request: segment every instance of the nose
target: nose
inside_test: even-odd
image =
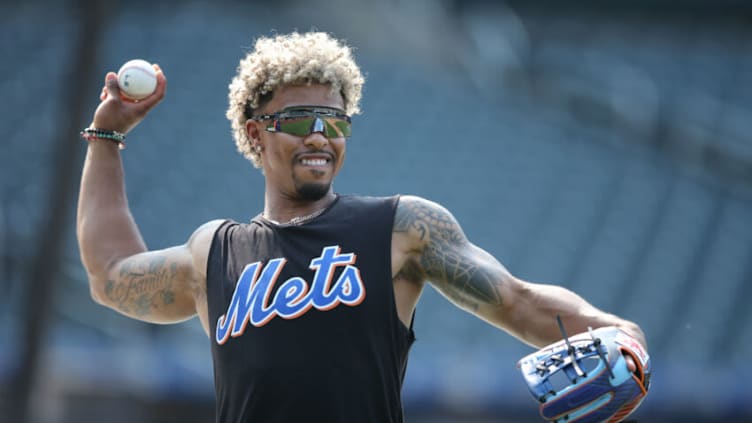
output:
[[[314,132],[305,137],[303,142],[306,146],[311,148],[315,150],[321,150],[330,142],[321,132]]]
[[[304,138],[304,144],[315,149],[319,150],[326,146],[329,142],[328,138],[324,135],[324,129],[325,131],[324,122],[320,118],[316,118],[312,125],[310,134]]]

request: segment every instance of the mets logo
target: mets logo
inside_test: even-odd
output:
[[[277,316],[286,319],[294,319],[301,316],[313,307],[322,311],[331,310],[341,303],[350,306],[356,306],[364,300],[366,294],[363,282],[358,268],[354,266],[357,257],[354,253],[340,254],[340,246],[326,246],[320,256],[311,260],[309,268],[315,271],[313,280],[310,284],[301,277],[293,277],[283,282],[270,299],[271,293],[286,262],[284,258],[270,259],[263,268],[261,262],[256,262],[246,265],[237,282],[235,290],[226,313],[218,318],[215,339],[218,344],[222,345],[231,337],[237,337],[243,334],[248,323],[256,327],[261,327]],[[343,268],[339,276],[332,284],[336,268]]]

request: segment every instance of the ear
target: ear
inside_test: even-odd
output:
[[[261,141],[261,136],[259,126],[261,123],[249,119],[246,122],[246,129],[247,135],[250,140],[252,146],[255,150],[260,152],[263,148],[263,145]]]
[[[260,139],[260,131],[258,127],[258,122],[248,119],[246,122],[246,132],[248,137],[253,143],[257,143]]]

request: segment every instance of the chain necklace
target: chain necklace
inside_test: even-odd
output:
[[[270,221],[270,222],[280,226],[298,226],[303,224],[315,218],[321,214],[326,210],[328,206],[317,210],[309,214],[302,216],[296,216],[284,223],[279,222],[264,216],[266,220]]]

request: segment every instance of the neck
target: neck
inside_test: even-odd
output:
[[[289,198],[290,197],[269,195],[268,190],[265,199],[265,203],[263,217],[276,223],[283,224],[299,219],[308,220],[304,217],[323,211],[327,207],[336,199],[336,195],[331,190],[321,198],[317,200],[312,201]]]

